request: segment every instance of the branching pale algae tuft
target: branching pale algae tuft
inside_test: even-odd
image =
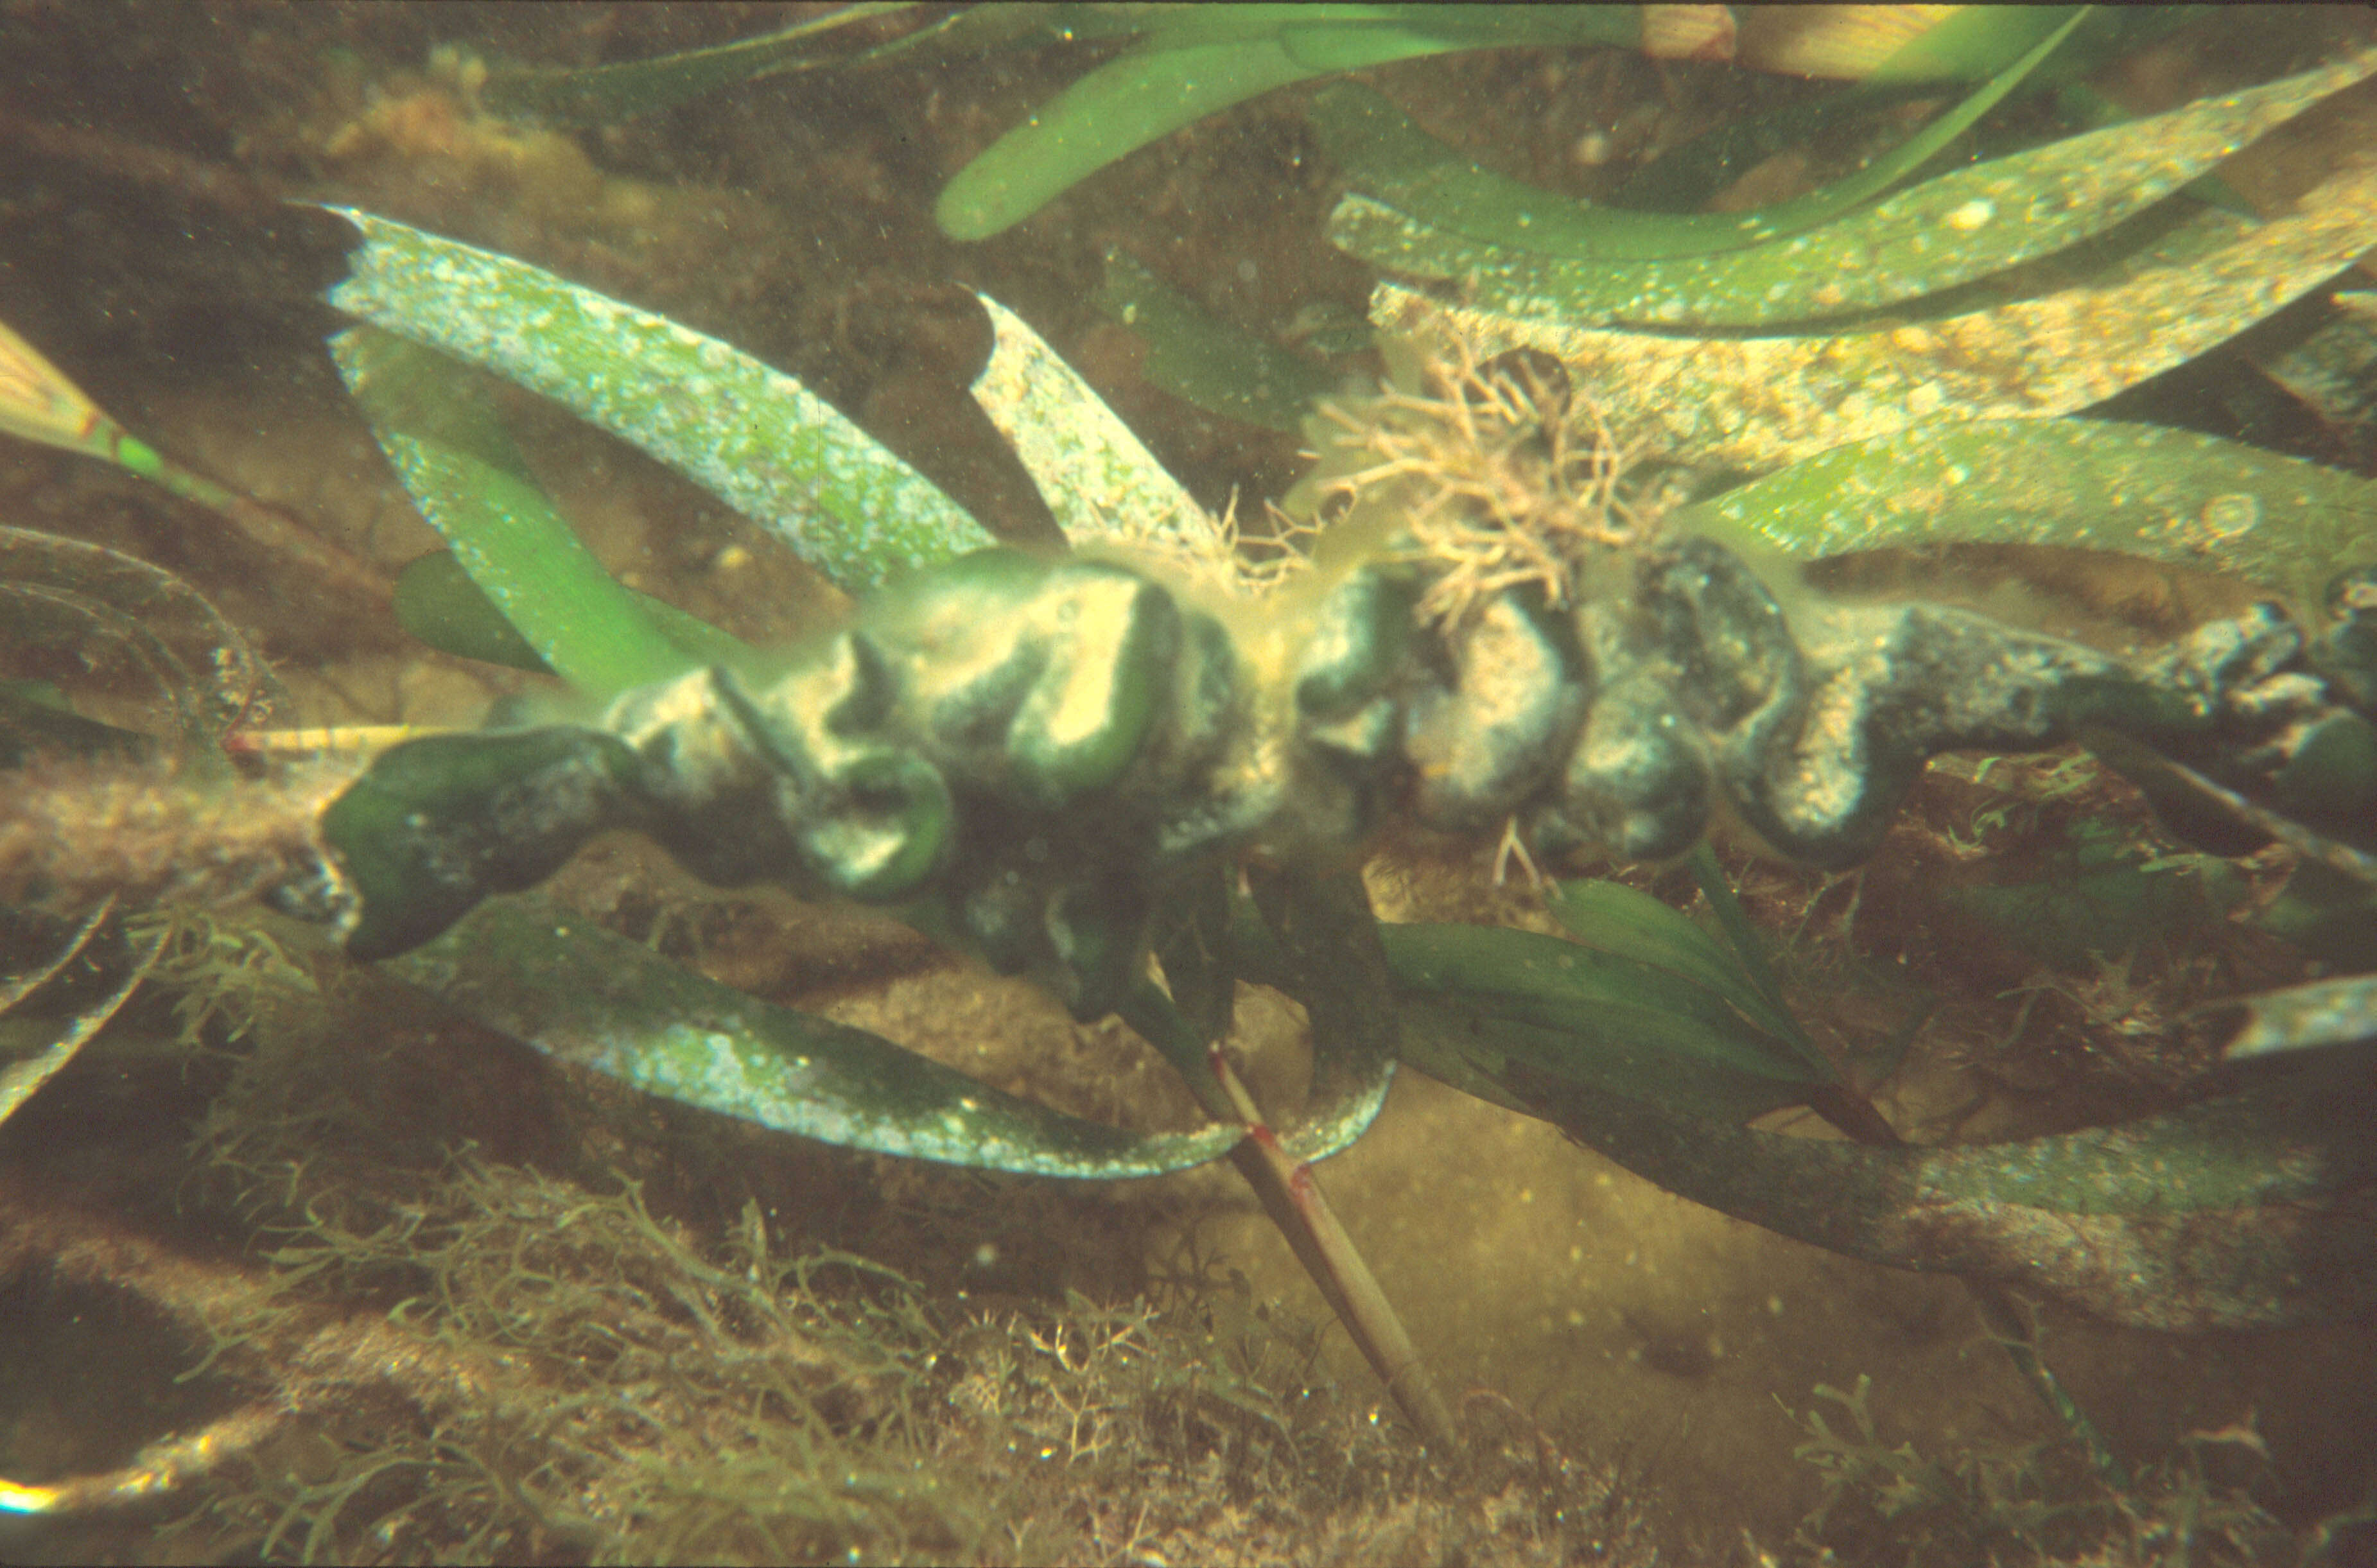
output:
[[[145,973],[182,993],[181,1033],[217,1041],[324,1006],[316,979],[261,934],[243,937],[185,905],[273,880],[283,910],[447,1014],[643,1094],[838,1147],[1041,1179],[1158,1175],[1228,1158],[1438,1459],[1479,1449],[1477,1476],[1527,1445],[1463,1430],[1311,1178],[1371,1124],[1397,1062],[1551,1124],[1673,1191],[1820,1248],[1952,1276],[2068,1435],[2084,1504],[2025,1454],[1944,1466],[1883,1445],[1859,1383],[1802,1453],[1826,1473],[1810,1546],[1853,1494],[1883,1519],[1922,1516],[1918,1551],[2085,1550],[2196,1515],[2238,1550],[2270,1522],[2235,1500],[2212,1502],[2201,1468],[2136,1480],[2048,1367],[2014,1287],[2167,1331],[2325,1324],[2364,1315],[2377,1296],[2377,1167],[2365,1113],[2377,957],[2345,940],[2337,974],[2229,1004],[2228,1051],[2156,1115],[2051,1136],[1924,1147],[1819,1043],[1707,846],[1714,832],[1800,867],[1845,871],[1870,861],[1934,758],[2084,748],[2132,780],[2209,888],[2223,860],[2278,844],[2304,867],[2269,926],[2333,944],[2377,889],[2377,500],[2365,479],[2213,438],[2065,416],[2231,338],[2315,289],[2370,239],[2371,164],[2347,157],[2291,210],[2262,223],[2186,195],[2240,145],[2377,71],[2377,54],[1927,179],[1916,176],[2060,51],[2120,43],[2077,15],[1963,24],[1918,78],[1979,84],[1917,135],[1864,169],[1750,213],[1642,213],[1565,200],[1468,164],[1367,89],[1335,87],[1310,106],[1352,186],[1331,236],[1385,274],[1371,303],[1392,374],[1307,421],[1318,468],[1284,501],[1287,532],[1314,540],[1309,571],[1260,572],[1021,316],[985,298],[994,352],[974,390],[1076,546],[1061,559],[983,545],[963,509],[797,381],[729,345],[497,253],[345,207],[360,234],[331,355],[451,559],[415,569],[398,610],[424,640],[551,672],[577,689],[570,720],[401,739],[316,816],[281,796],[251,843],[194,814],[147,832],[228,857],[163,914],[93,904],[176,891],[132,871],[80,882],[24,847],[39,789],[0,808],[14,952],[0,1118],[15,1111],[123,1006]],[[410,1191],[363,1198],[307,1175],[307,1140],[355,1123],[333,1100],[265,1114],[253,1063],[209,1143],[246,1204],[285,1220],[272,1279],[126,1264],[125,1281],[213,1337],[225,1366],[317,1369],[108,1472],[0,1492],[29,1513],[122,1502],[243,1464],[189,1527],[267,1556],[355,1549],[355,1518],[387,1555],[998,1555],[991,1521],[1045,1500],[1009,1459],[1019,1437],[1076,1483],[1128,1452],[1154,1454],[1167,1485],[1200,1474],[1198,1454],[1236,1478],[1335,1446],[1364,1508],[1416,1462],[1279,1394],[1275,1347],[1225,1296],[1193,1291],[1168,1312],[1062,1308],[956,1321],[887,1272],[838,1256],[785,1262],[756,1206],[723,1257],[617,1196],[458,1155]],[[756,884],[892,907],[1086,1022],[1118,1015],[1176,1067],[1210,1121],[1140,1133],[1069,1114],[725,986],[531,893],[601,834],[627,830],[717,887]],[[612,581],[541,491],[479,379],[488,373],[553,397],[766,523],[859,601],[842,624],[787,651],[760,651]],[[939,215],[952,233],[983,235],[1179,122],[1152,88],[1196,78],[1198,107],[1377,60],[1471,46],[1467,25],[1268,9],[1170,17],[958,180]],[[2117,551],[2168,566],[2221,568],[2252,586],[2159,637],[2090,635],[1948,592],[1858,593],[1823,558],[1942,542]],[[1475,925],[1380,925],[1356,868],[1385,834],[1500,839],[1533,866],[1686,860],[1716,933],[1615,880],[1546,895],[1562,935]],[[99,640],[140,597],[180,602],[136,569],[26,534],[0,592]],[[1302,1115],[1275,1131],[1224,1049],[1241,983],[1294,998],[1310,1021],[1314,1082]],[[830,29],[567,81],[491,78],[496,97],[599,106],[675,94],[812,47]],[[157,640],[185,754],[211,756],[269,682],[225,626],[204,663]],[[2077,891],[2131,911],[2163,896],[2173,868],[2076,836],[2025,918],[2084,929]],[[1640,1543],[1607,1489],[1537,1442],[1532,1538],[1569,1544],[1572,1494],[1619,1551]],[[10,722],[10,763],[145,738],[28,696]],[[103,417],[29,350],[21,428],[72,446]],[[1105,1516],[1068,1526],[1119,1555],[1173,1550]],[[356,1386],[394,1413],[385,1433],[322,1412]],[[1748,1124],[1803,1107],[1848,1136],[1795,1137]],[[910,48],[980,45],[996,12],[959,18]],[[317,1285],[388,1299],[366,1323],[308,1296]],[[1705,1376],[1714,1353],[1664,1355],[1676,1376]],[[78,1246],[73,1216],[50,1214],[48,1245]],[[1161,331],[1200,330],[1193,306],[1161,312]]]

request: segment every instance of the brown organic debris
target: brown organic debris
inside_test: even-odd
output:
[[[1369,459],[1368,465],[1328,482],[1326,495],[1388,514],[1408,543],[1407,552],[1436,573],[1422,597],[1419,613],[1430,623],[1458,622],[1481,600],[1510,589],[1537,586],[1555,607],[1574,600],[1595,561],[1654,536],[1663,507],[1626,476],[1635,450],[1620,444],[1595,401],[1573,393],[1561,368],[1545,357],[1521,353],[1483,361],[1466,335],[1442,330],[1428,335],[1424,393],[1388,386],[1376,401],[1354,410],[1328,404],[1326,415],[1350,434],[1341,448]]]
[[[153,900],[217,901],[244,896],[287,877],[316,856],[314,824],[324,806],[353,777],[352,764],[311,766],[266,781],[232,781],[205,787],[161,767],[43,760],[15,773],[0,797],[0,905],[45,904],[63,909],[83,908],[110,894],[136,902]]]

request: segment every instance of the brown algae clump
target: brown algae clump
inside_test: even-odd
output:
[[[1614,431],[1593,399],[1573,388],[1564,368],[1548,355],[1519,351],[1481,360],[1463,335],[1441,329],[1390,356],[1404,363],[1376,398],[1326,407],[1320,466],[1311,482],[1321,509],[1356,534],[1392,529],[1391,549],[1423,562],[1432,576],[1418,610],[1429,623],[1461,622],[1480,602],[1508,589],[1538,586],[1554,608],[1572,604],[1612,554],[1653,539],[1673,496],[1632,465],[1642,453]]]

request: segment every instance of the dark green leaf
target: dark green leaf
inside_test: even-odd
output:
[[[1136,331],[1149,347],[1143,372],[1152,383],[1210,412],[1275,430],[1298,431],[1314,401],[1337,390],[1337,379],[1326,370],[1217,318],[1122,252],[1107,254],[1104,286],[1095,302],[1101,312]]]
[[[1448,1086],[1523,1113],[1536,1114],[1527,1100],[1508,1086],[1528,1071],[1553,1081],[1737,1125],[1778,1108],[1807,1103],[1813,1085],[1737,1070],[1705,1050],[1705,1035],[1652,1009],[1602,1008],[1582,1021],[1572,1014],[1559,1027],[1533,1023],[1472,999],[1424,1000],[1407,997],[1404,1003],[1403,1060]]]
[[[715,89],[758,77],[831,63],[836,57],[814,53],[818,41],[852,23],[911,7],[914,0],[862,0],[823,16],[760,36],[644,60],[579,69],[515,66],[492,69],[482,90],[482,102],[496,114],[534,116],[560,126],[598,126],[655,111]]]
[[[680,968],[641,946],[532,900],[491,902],[444,938],[385,966],[465,1015],[555,1057],[653,1095],[843,1147],[994,1170],[1085,1179],[1141,1177],[1184,1169],[1222,1156],[1244,1133],[1238,1126],[1216,1126],[1195,1132],[1142,1135],[1053,1111],[1003,1093],[872,1035],[766,1003]]]
[[[1688,864],[1741,971],[1767,1006],[1770,1015],[1781,1020],[1780,1035],[1797,1048],[1804,1063],[1821,1078],[1834,1077],[1830,1065],[1813,1046],[1786,1008],[1779,979],[1769,962],[1762,935],[1750,919],[1707,839],[1703,839],[1688,856]]]
[[[1651,895],[1614,881],[1594,880],[1563,882],[1547,899],[1547,909],[1585,946],[1667,971],[1715,993],[1772,1035],[1786,1038],[1796,1032],[1796,1023],[1771,1004],[1735,953],[1687,916]]]
[[[1380,932],[1405,1011],[1405,1059],[1447,1083],[1510,1103],[1492,1088],[1512,1060],[1553,1077],[1703,1114],[1738,1119],[1806,1098],[1810,1088],[1833,1079],[1793,1042],[1756,1025],[1718,989],[1654,963],[1521,930],[1469,926],[1381,926]],[[1677,946],[1655,934],[1631,945],[1672,957]]]
[[[354,915],[341,940],[351,956],[371,961],[408,952],[449,928],[490,893],[529,889],[555,872],[595,833],[645,823],[633,786],[639,772],[637,754],[609,733],[579,726],[555,726],[420,736],[388,749],[321,813],[318,832],[338,864]]]
[[[432,552],[408,564],[397,580],[392,606],[400,624],[412,636],[446,653],[540,674],[554,674],[552,668],[472,579],[450,550]]]

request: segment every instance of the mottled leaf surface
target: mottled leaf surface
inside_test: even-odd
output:
[[[331,209],[363,231],[366,244],[351,257],[352,276],[329,293],[330,304],[376,326],[484,368],[548,397],[678,470],[780,535],[794,551],[846,590],[872,588],[901,570],[946,559],[993,541],[973,519],[926,479],[797,380],[715,339],[513,259],[351,209]]]
[[[1754,327],[1844,315],[1936,293],[2055,252],[2104,231],[2163,198],[2312,103],[2377,71],[2377,53],[2365,53],[2295,78],[2072,138],[1942,175],[1810,231],[1710,256],[1580,260],[1539,253],[1524,211],[1454,226],[1435,224],[1359,194],[1347,197],[1332,218],[1331,239],[1378,268],[1415,276],[1458,280],[1466,304],[1515,318],[1583,326]],[[1350,85],[1333,88],[1315,101],[1315,120],[1332,144],[1407,140],[1421,134],[1379,94]],[[1560,199],[1540,192],[1535,206]]]
[[[1093,389],[1020,316],[987,296],[979,296],[996,332],[993,352],[971,390],[1029,473],[1068,538],[1076,547],[1103,541],[1146,547],[1211,564],[1226,557],[1214,522]]]
[[[1976,418],[2043,418],[2076,411],[2204,353],[2327,281],[2377,237],[2377,153],[2345,159],[2289,215],[2263,225],[2208,209],[2174,226],[2162,241],[2085,281],[2032,299],[1931,320],[1833,334],[1723,339],[1660,335],[1528,320],[1432,299],[1397,284],[1382,283],[1373,295],[1372,318],[1382,329],[1424,338],[1439,320],[1467,339],[1482,357],[1522,347],[1549,352],[1604,404],[1612,425],[1659,449],[1690,453],[1702,461],[1751,470],[1770,469],[1832,448],[1888,435],[1934,414]]]
[[[1526,1108],[1666,1190],[1797,1239],[1888,1266],[2001,1280],[2048,1293],[2113,1323],[2173,1331],[2278,1327],[2352,1320],[2377,1303],[2377,1144],[2367,1133],[2377,1110],[2377,1085],[2363,1062],[2341,1062],[2144,1121],[2010,1143],[1931,1148],[1876,1146],[1762,1132],[1559,1081],[1521,1065],[1507,1075],[1507,1088]]]
[[[1221,1158],[1244,1134],[1243,1127],[1223,1124],[1188,1133],[1141,1134],[1064,1114],[1001,1092],[870,1034],[768,1003],[670,964],[642,946],[532,898],[493,900],[436,941],[382,966],[477,1022],[556,1058],[663,1097],[851,1149],[1021,1174],[1105,1179],[1161,1175]],[[1351,1143],[1370,1119],[1332,1105],[1281,1141],[1295,1159],[1319,1159]]]
[[[1144,1136],[1052,1111],[999,1091],[866,1032],[777,1007],[682,969],[628,940],[533,900],[492,901],[438,941],[383,966],[474,1020],[555,1057],[657,1095],[843,1147],[996,1170],[1084,1178],[1139,1177],[1187,1168],[1224,1155],[1244,1130],[1220,1126],[1193,1133]]]
[[[2156,426],[2080,419],[1965,421],[1935,416],[1889,435],[1820,453],[1695,506],[1680,521],[1706,518],[1750,531],[1803,557],[1819,557],[1938,540],[2088,547],[2244,576],[2307,597],[2339,569],[2377,559],[2377,485],[2351,473],[2209,436]]]

